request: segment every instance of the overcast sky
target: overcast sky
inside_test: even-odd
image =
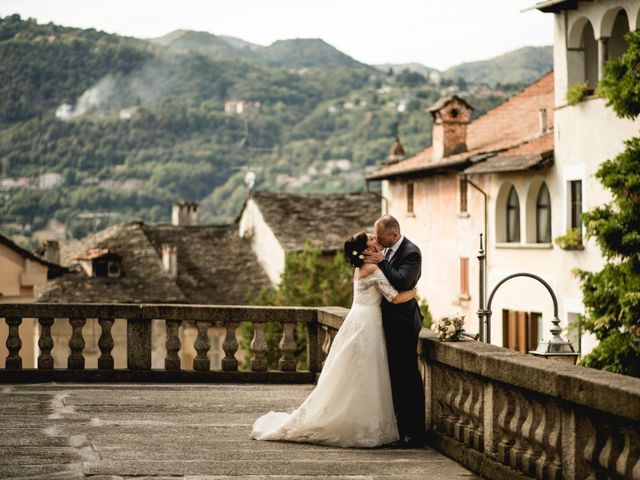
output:
[[[301,38],[321,38],[359,61],[370,64],[418,62],[428,66],[443,69],[462,62],[489,58],[526,45],[551,45],[553,40],[552,14],[543,14],[535,10],[522,13],[521,10],[534,4],[535,0],[218,0],[0,0],[0,16],[17,13],[24,17],[33,17],[41,23],[53,22],[67,26],[87,28],[91,27],[108,32],[144,38],[160,36],[177,29],[199,30],[238,37],[257,44],[267,45],[278,39]]]

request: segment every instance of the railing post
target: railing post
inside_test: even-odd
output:
[[[127,367],[131,370],[151,370],[151,320],[140,318],[131,318],[127,320]]]
[[[319,337],[318,332],[319,326],[317,319],[312,322],[307,323],[306,327],[307,347],[307,358],[308,370],[313,373],[316,373],[320,370],[319,365]]]
[[[210,348],[210,342],[208,336],[208,329],[211,323],[207,321],[197,321],[196,325],[198,333],[194,343],[194,347],[198,355],[193,359],[193,369],[199,371],[208,371],[210,368],[210,360],[207,355]]]
[[[165,370],[180,370],[181,366],[181,362],[178,353],[181,347],[181,344],[179,336],[179,327],[181,322],[178,320],[174,320],[166,319],[166,340],[165,345],[166,349],[165,364]]]
[[[279,345],[282,355],[279,361],[279,367],[281,371],[296,371],[296,361],[295,356],[296,344],[294,336],[294,331],[296,324],[292,322],[285,322],[283,325],[283,333]]]
[[[266,323],[257,322],[253,324],[254,332],[253,338],[250,344],[252,354],[251,361],[251,371],[267,371],[268,367],[267,362],[267,357],[268,345],[265,339],[265,335]]]
[[[38,357],[38,369],[53,369],[53,358],[51,353],[54,343],[51,334],[51,327],[55,319],[47,317],[42,317],[38,319],[41,327],[41,333],[38,341],[38,345],[40,349],[40,353]]]
[[[222,360],[222,367],[223,371],[238,371],[238,361],[235,357],[235,354],[238,348],[238,343],[236,337],[236,330],[239,325],[239,322],[228,322],[224,324],[226,331],[226,335],[223,344],[223,349],[225,353],[225,356]]]
[[[68,344],[71,352],[68,358],[68,369],[84,369],[85,365],[85,360],[82,352],[84,351],[85,343],[82,333],[82,329],[86,323],[86,318],[71,317],[73,318],[69,318],[69,322],[72,328],[72,334]]]
[[[111,352],[114,347],[114,341],[112,336],[111,329],[114,323],[114,319],[110,318],[99,318],[98,322],[101,327],[101,333],[98,344],[101,354],[98,360],[98,369],[105,369],[109,370],[114,368],[114,360]]]
[[[6,346],[9,352],[5,364],[7,369],[22,369],[22,359],[19,354],[19,352],[22,346],[22,342],[19,335],[19,327],[22,322],[22,318],[18,317],[7,317],[6,322],[9,328],[8,336],[6,342]]]

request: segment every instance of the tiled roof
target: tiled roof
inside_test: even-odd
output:
[[[526,170],[544,168],[553,164],[553,132],[542,135],[535,139],[499,153],[499,154],[484,161],[479,162],[465,169],[463,173],[472,174],[520,171]]]
[[[472,159],[491,152],[500,152],[525,144],[538,137],[540,128],[539,110],[543,108],[547,111],[547,129],[553,131],[554,89],[554,73],[550,72],[520,92],[469,124],[467,128],[467,146],[469,151],[447,156],[438,162],[433,162],[431,145],[414,156],[398,163],[384,167],[368,175],[367,180],[376,180],[454,167],[466,167]]]
[[[254,295],[262,288],[271,286],[268,278],[259,266],[258,262],[247,241],[239,238],[237,225],[221,226],[193,226],[145,225],[138,221],[115,226],[79,241],[61,242],[61,258],[70,259],[91,248],[107,249],[122,256],[122,276],[118,278],[90,278],[80,272],[71,273],[48,283],[38,298],[38,302],[119,303],[180,303],[203,304],[246,304],[246,294]],[[176,245],[178,258],[178,277],[174,280],[162,267],[162,247],[164,243]]]
[[[171,244],[177,246],[178,265],[178,276],[176,282],[191,304],[247,304],[247,296],[253,297],[263,288],[272,287],[268,277],[260,266],[248,240],[240,238],[238,224],[221,226],[192,226],[184,227],[169,225],[143,226],[145,232],[161,258],[163,244]]]
[[[326,252],[342,250],[345,238],[358,231],[371,229],[375,221],[381,214],[381,197],[373,193],[317,195],[308,195],[281,193],[253,192],[252,197],[258,206],[265,220],[286,252],[302,251],[306,240],[310,240],[318,245]]]

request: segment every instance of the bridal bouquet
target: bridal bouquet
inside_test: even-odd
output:
[[[440,340],[447,341],[455,341],[459,340],[463,329],[464,321],[464,316],[454,316],[452,317],[442,317],[434,323],[434,328]]]

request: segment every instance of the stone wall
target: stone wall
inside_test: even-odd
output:
[[[440,342],[432,331],[422,330],[419,348],[426,395],[427,427],[435,447],[479,474],[492,479],[534,478],[539,479],[640,479],[640,379],[575,366],[518,353],[491,345],[472,341]]]

